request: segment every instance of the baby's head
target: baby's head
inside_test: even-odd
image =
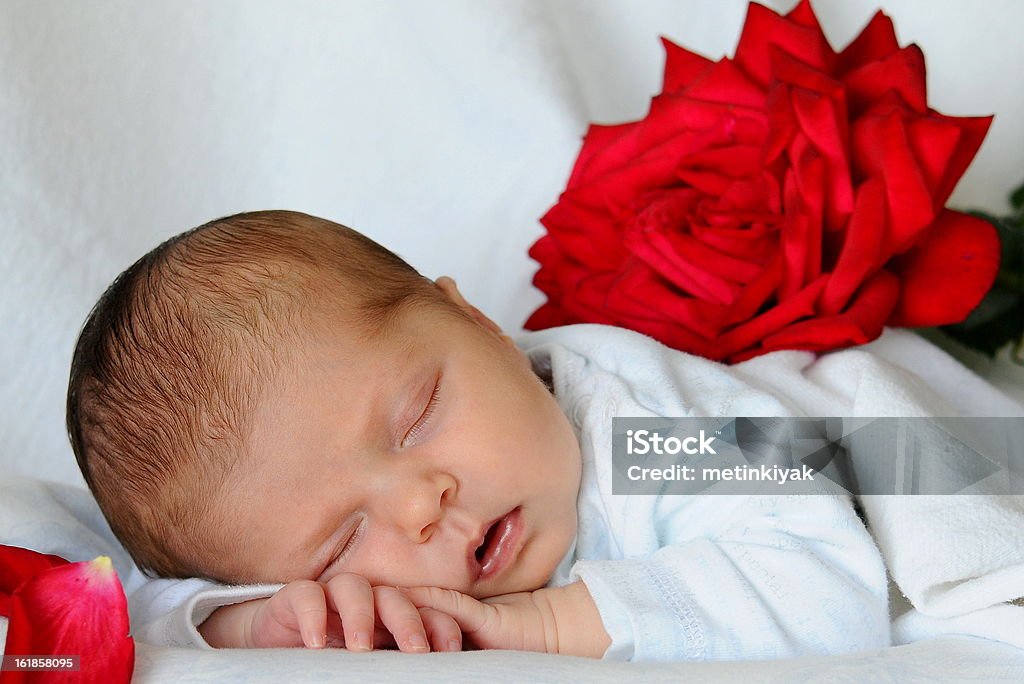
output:
[[[67,428],[80,469],[112,528],[139,566],[156,577],[205,577],[227,583],[286,582],[355,571],[375,584],[443,586],[481,597],[538,588],[546,583],[574,538],[581,463],[575,432],[526,357],[493,322],[464,300],[450,279],[428,280],[388,250],[344,226],[296,212],[265,211],[222,218],[165,241],[118,276],[92,310],[79,337],[72,362],[67,405]]]

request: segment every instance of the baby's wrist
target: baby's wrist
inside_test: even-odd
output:
[[[197,627],[198,632],[209,645],[214,648],[253,648],[251,630],[254,615],[260,604],[267,599],[258,599],[220,607],[215,610],[206,620]]]
[[[604,627],[598,609],[583,581],[578,579],[575,583],[562,587],[537,590],[544,593],[544,601],[550,608],[554,626],[556,646],[556,652],[560,654],[590,657],[601,659],[610,645],[611,639]]]

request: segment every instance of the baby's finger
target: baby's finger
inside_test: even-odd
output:
[[[451,616],[432,608],[425,607],[419,609],[420,616],[426,631],[429,643],[435,651],[462,651],[462,634],[457,622]]]
[[[373,592],[367,580],[361,576],[351,573],[340,573],[329,580],[326,585],[329,605],[340,616],[346,645],[350,651],[365,651],[372,650],[375,621]]]
[[[373,586],[374,601],[377,613],[384,625],[393,635],[400,650],[415,652],[429,652],[429,648],[426,631],[417,608],[399,591],[395,587],[387,586]]]
[[[279,592],[286,601],[286,605],[297,621],[299,631],[306,647],[313,648],[323,648],[326,642],[326,626],[327,608],[323,588],[317,582],[300,580],[288,584]]]
[[[420,586],[422,587],[402,587],[400,591],[415,605],[420,608],[429,607],[440,611],[454,618],[464,633],[471,634],[486,627],[489,618],[493,617],[493,608],[467,595],[454,590],[432,587]]]

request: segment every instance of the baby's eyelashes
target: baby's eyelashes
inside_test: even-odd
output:
[[[422,413],[403,438],[401,445],[404,448],[416,443],[417,439],[424,429],[429,423],[430,419],[434,412],[437,405],[440,391],[440,376],[438,376],[431,394]]]

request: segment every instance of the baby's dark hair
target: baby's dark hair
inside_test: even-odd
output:
[[[67,430],[80,470],[112,529],[140,568],[153,577],[203,577],[226,582],[217,562],[201,549],[231,550],[244,541],[218,532],[226,526],[210,506],[228,475],[241,460],[252,419],[262,391],[291,357],[292,342],[313,330],[329,314],[349,325],[355,337],[380,333],[403,307],[416,302],[442,302],[440,290],[395,254],[348,227],[301,213],[288,211],[259,211],[220,218],[166,240],[122,272],[101,296],[84,323],[73,354],[67,398]]]

